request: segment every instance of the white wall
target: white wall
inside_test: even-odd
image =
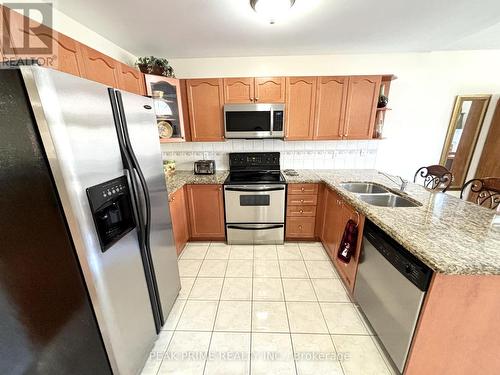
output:
[[[398,76],[391,86],[389,107],[394,109],[387,114],[385,132],[386,139],[378,146],[377,168],[412,178],[415,171],[421,166],[438,163],[454,101],[455,95],[474,94],[500,94],[500,50],[482,51],[348,55],[292,56],[222,58],[171,59],[177,77],[185,78],[200,77],[224,77],[282,75],[328,75],[383,74],[391,73]],[[491,118],[491,113],[487,113],[487,118]],[[492,101],[490,111],[494,108]]]

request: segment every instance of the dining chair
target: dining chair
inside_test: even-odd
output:
[[[498,209],[500,202],[500,177],[489,177],[487,178],[479,178],[470,180],[464,184],[461,191],[460,198],[464,199],[466,193],[470,187],[469,197],[473,198],[471,201],[483,207],[494,209]]]
[[[415,183],[419,182],[427,189],[432,191],[436,191],[445,192],[449,187],[453,179],[452,173],[446,168],[440,165],[430,165],[432,166],[423,167],[419,168],[415,174],[414,179]]]

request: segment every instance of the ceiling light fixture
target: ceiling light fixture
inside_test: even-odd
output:
[[[270,24],[274,24],[277,19],[283,17],[290,9],[294,4],[296,0],[250,0],[250,4],[254,11],[261,16],[267,20]]]

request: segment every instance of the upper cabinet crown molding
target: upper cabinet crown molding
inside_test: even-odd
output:
[[[285,79],[282,77],[247,77],[245,78],[224,78],[224,101],[226,104],[233,103],[284,103],[285,99]]]

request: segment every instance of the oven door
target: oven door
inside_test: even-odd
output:
[[[229,104],[224,106],[224,114],[225,138],[241,138],[245,139],[256,138],[283,138],[284,134],[283,129],[283,105],[263,104]],[[278,123],[274,125],[275,120]]]
[[[227,223],[283,223],[285,215],[285,197],[286,185],[282,184],[274,185],[227,185],[224,187],[226,220]]]

